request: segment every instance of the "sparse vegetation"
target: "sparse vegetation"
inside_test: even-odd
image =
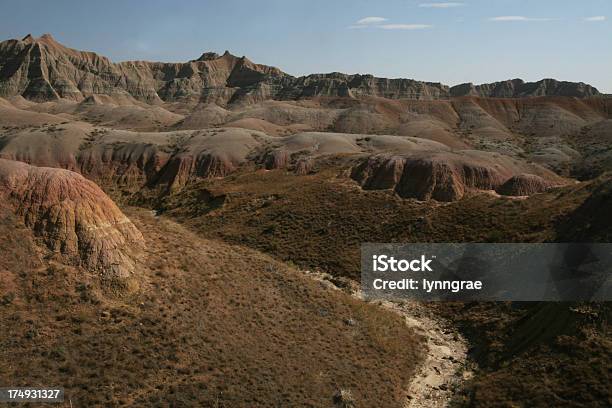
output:
[[[521,80],[486,86],[449,88],[433,83],[336,73],[297,78],[232,55],[212,55],[187,63],[111,62],[92,53],[68,51],[49,36],[40,39],[28,38],[2,43],[4,86],[0,106],[0,157],[80,172],[100,185],[119,202],[145,235],[146,245],[133,264],[139,280],[104,280],[99,270],[82,261],[109,248],[112,236],[104,219],[113,205],[109,200],[91,221],[80,225],[75,219],[104,200],[104,193],[64,213],[75,202],[68,182],[58,184],[67,197],[47,209],[48,188],[9,193],[15,207],[0,199],[0,385],[64,385],[70,406],[201,407],[404,407],[406,389],[423,357],[424,341],[396,315],[307,278],[301,269],[328,272],[337,287],[351,287],[359,276],[359,245],[364,242],[498,242],[611,241],[612,235],[610,211],[612,156],[612,99],[589,86],[548,80],[525,85]],[[470,357],[479,365],[474,377],[455,389],[454,407],[612,407],[610,308],[607,304],[524,304],[448,303],[427,306],[457,324],[471,343]],[[485,155],[491,159],[485,168],[458,161],[449,179],[505,167],[503,178],[542,173],[548,182],[528,198],[499,198],[488,186],[452,196],[450,202],[404,200],[390,190],[366,191],[348,177],[354,164],[379,154],[406,156],[423,150],[461,157]],[[64,251],[70,244],[63,233],[75,228],[85,232],[87,244],[69,260]],[[422,183],[440,186],[445,167],[439,173],[423,171]],[[392,181],[399,170],[388,160],[381,168]],[[0,196],[10,186],[23,187],[27,183],[8,177]],[[115,271],[125,256],[109,264]],[[120,226],[128,225],[118,208]],[[38,221],[24,226],[23,217]]]
[[[482,194],[444,205],[399,199],[386,191],[363,192],[350,182],[335,177],[341,171],[332,165],[313,175],[299,177],[279,170],[255,175],[247,171],[232,178],[204,181],[165,199],[163,209],[204,235],[237,244],[251,246],[287,262],[292,261],[303,267],[323,269],[335,275],[357,278],[359,269],[359,246],[361,242],[471,241],[476,242],[536,242],[562,240],[608,240],[612,225],[601,204],[609,194],[609,177],[605,176],[590,183],[558,189],[523,200],[500,198]],[[457,395],[454,406],[487,406],[523,405],[547,407],[553,399],[557,405],[568,406],[606,406],[611,397],[606,388],[610,376],[604,372],[612,359],[609,328],[610,310],[607,306],[594,306],[597,324],[571,311],[572,305],[564,304],[555,305],[537,304],[525,305],[470,303],[437,305],[437,312],[457,322],[473,346],[472,354],[480,364],[481,370]],[[201,215],[189,211],[183,200],[204,188],[231,195],[240,191],[217,212]],[[373,339],[388,352],[402,348],[384,324],[374,324]],[[542,326],[548,337],[534,337],[526,343],[517,340],[526,333],[539,332]],[[538,316],[538,329],[524,326],[531,316]],[[271,194],[276,198],[272,201],[264,200]],[[545,326],[557,320],[561,325]],[[357,308],[353,316],[361,316]],[[271,203],[262,207],[261,201]]]
[[[96,281],[89,278],[86,271],[41,260],[35,268],[23,265],[23,259],[37,259],[27,252],[17,256],[19,250],[36,251],[34,243],[28,250],[28,230],[23,229],[8,242],[16,256],[8,265],[5,252],[1,265],[17,272],[24,267],[27,272],[14,281],[17,296],[12,303],[0,306],[0,324],[8,329],[0,332],[0,381],[46,385],[49,378],[64,386],[73,403],[79,406],[110,405],[253,406],[272,402],[284,406],[329,406],[338,387],[350,385],[355,400],[364,406],[402,406],[402,391],[420,358],[421,342],[396,315],[357,301],[339,292],[326,290],[297,271],[254,251],[202,239],[174,223],[154,217],[144,210],[129,210],[128,214],[147,238],[148,256],[145,260],[149,287],[130,297],[91,297],[96,291]],[[13,228],[15,220],[3,218],[3,228]],[[358,323],[350,326],[344,322],[352,318]],[[16,357],[22,364],[9,364]],[[14,318],[26,323],[15,324]]]

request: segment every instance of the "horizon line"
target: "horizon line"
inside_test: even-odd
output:
[[[356,75],[365,76],[371,76],[376,78],[392,80],[412,80],[418,82],[433,84],[439,84],[451,88],[463,85],[470,85],[477,86],[514,81],[519,80],[525,83],[536,83],[547,80],[553,80],[559,82],[574,83],[587,85],[594,88],[603,95],[612,95],[612,88],[603,90],[583,80],[573,80],[558,79],[552,76],[543,76],[536,80],[523,79],[519,76],[488,82],[471,81],[461,82],[451,85],[440,80],[423,80],[412,77],[405,76],[395,77],[378,75],[368,72],[364,73],[360,72],[348,73],[337,70],[313,72],[309,73],[291,74],[278,66],[255,62],[245,55],[240,56],[240,57],[226,49],[223,53],[209,50],[202,51],[199,57],[185,60],[157,60],[135,59],[115,60],[97,51],[73,48],[59,41],[50,33],[43,33],[36,38],[31,32],[20,38],[16,37],[4,40],[0,40],[0,43],[13,40],[20,41],[25,41],[29,38],[35,41],[45,38],[48,38],[62,46],[80,52],[90,52],[108,59],[113,64],[118,64],[134,62],[163,63],[162,64],[184,63],[197,62],[205,53],[213,53],[221,57],[228,55],[239,59],[244,58],[258,65],[263,65],[278,69],[285,74],[289,75],[296,78],[305,77],[312,75],[320,75],[339,74],[352,76]]]

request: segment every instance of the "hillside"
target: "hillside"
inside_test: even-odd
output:
[[[337,177],[340,170],[333,161],[315,174],[297,176],[276,170],[265,173],[241,173],[231,178],[203,181],[167,197],[156,207],[158,211],[176,219],[204,236],[261,250],[281,260],[294,262],[303,268],[324,270],[337,276],[360,280],[360,245],[364,242],[565,242],[588,241],[605,242],[612,232],[609,214],[611,176],[607,175],[592,181],[555,189],[526,198],[501,198],[488,193],[470,194],[450,204],[402,199],[389,191],[362,191],[356,184]],[[612,357],[610,339],[611,310],[605,303],[591,304],[520,302],[468,302],[425,304],[457,325],[470,342],[470,356],[478,365],[473,379],[465,382],[463,389],[455,393],[454,407],[520,406],[543,407],[576,407],[607,407],[612,399],[609,387]]]
[[[610,308],[603,304],[431,303],[368,302],[359,297],[360,245],[366,242],[606,242],[612,237],[612,101],[587,84],[545,80],[529,83],[517,79],[489,84],[455,86],[358,74],[329,73],[295,77],[243,57],[209,52],[184,63],[133,61],[115,63],[103,56],[66,47],[48,35],[0,42],[0,327],[0,384],[48,385],[49,378],[66,387],[69,406],[270,407],[392,407],[423,408],[447,403],[454,407],[610,407]]]
[[[73,406],[143,406],[158,405],[248,407],[268,404],[322,406],[330,405],[339,391],[349,391],[359,404],[402,407],[407,387],[421,357],[423,346],[420,339],[397,315],[328,288],[292,268],[258,252],[201,238],[171,220],[153,217],[150,211],[126,208],[127,218],[102,192],[81,177],[64,170],[34,168],[17,162],[0,161],[1,194],[8,193],[26,203],[25,209],[3,200],[0,206],[0,294],[0,321],[5,330],[0,331],[0,382],[8,384],[63,385]],[[102,255],[137,249],[140,243],[122,242],[120,246],[112,246],[115,226],[87,224],[98,216],[98,205],[107,217],[122,216],[122,224],[142,245],[138,266],[139,284],[128,291],[108,288],[104,281],[106,271],[87,261],[98,255],[96,240],[103,240]],[[60,187],[61,202],[52,207],[39,207],[37,188],[47,187],[42,196],[53,195],[56,187]],[[23,172],[30,174],[32,197],[22,197],[10,186],[20,185]],[[81,263],[66,255],[75,238],[60,233],[74,227]],[[31,214],[55,214],[59,217],[35,221]],[[92,196],[81,193],[85,189],[98,195]],[[41,205],[55,204],[50,198]]]

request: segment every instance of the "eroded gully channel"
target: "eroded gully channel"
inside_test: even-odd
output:
[[[426,340],[427,354],[411,382],[406,388],[405,408],[428,408],[447,407],[462,383],[472,377],[471,364],[468,358],[468,345],[465,339],[451,323],[436,315],[422,304],[417,302],[377,300],[371,302],[403,317],[406,325],[422,336]],[[332,276],[326,273],[305,271],[307,275],[332,289],[344,291],[361,300],[366,301],[357,285],[349,285],[345,288],[340,288],[335,284]]]

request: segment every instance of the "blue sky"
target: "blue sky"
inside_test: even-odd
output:
[[[227,49],[237,55],[245,55],[255,62],[274,65],[293,75],[320,72],[370,73],[387,77],[403,77],[442,82],[451,85],[464,82],[480,83],[519,77],[528,80],[536,80],[546,77],[591,83],[604,92],[612,93],[612,0],[468,0],[464,1],[392,0],[365,1],[361,0],[233,0],[211,1],[202,0],[146,1],[131,0],[90,2],[61,0],[49,1],[2,1],[0,11],[0,39],[21,37],[31,33],[36,36],[49,32],[59,41],[70,47],[98,52],[116,61],[136,59],[167,61],[184,61],[196,58],[205,50],[221,52]]]

